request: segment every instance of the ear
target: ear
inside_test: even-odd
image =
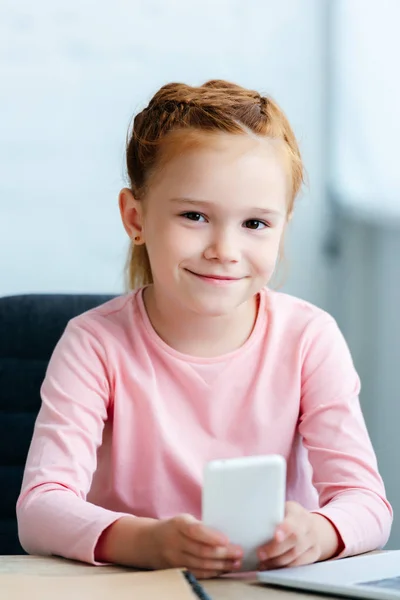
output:
[[[137,244],[144,243],[143,224],[143,210],[142,203],[135,198],[131,190],[127,188],[123,188],[119,194],[119,207],[123,225],[129,237]]]

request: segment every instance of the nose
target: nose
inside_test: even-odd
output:
[[[212,238],[208,242],[203,256],[208,260],[213,260],[217,262],[223,263],[238,262],[240,258],[240,250],[238,236],[233,231],[225,229],[220,231],[220,229],[212,233]]]

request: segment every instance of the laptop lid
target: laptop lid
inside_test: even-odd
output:
[[[296,589],[357,598],[389,600],[400,599],[400,550],[366,554],[354,557],[327,561],[299,567],[276,569],[258,573],[257,577],[261,583]]]

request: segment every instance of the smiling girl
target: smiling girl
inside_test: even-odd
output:
[[[206,461],[247,455],[280,454],[288,461],[286,516],[273,537],[259,549],[260,569],[297,565],[364,552],[385,545],[393,519],[359,405],[359,380],[345,342],[332,316],[311,304],[268,287],[283,248],[283,239],[302,181],[303,168],[298,146],[288,121],[275,102],[250,90],[222,81],[210,81],[199,87],[172,83],[162,87],[135,118],[127,146],[128,187],[120,191],[119,204],[123,224],[132,242],[127,265],[130,292],[71,320],[54,351],[42,388],[42,404],[36,423],[17,510],[21,543],[29,553],[55,554],[96,564],[107,562],[146,568],[187,567],[200,577],[210,577],[240,568],[242,550],[220,533],[207,528],[200,522],[202,475]]]

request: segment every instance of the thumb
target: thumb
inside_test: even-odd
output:
[[[180,515],[181,520],[185,523],[189,524],[196,523],[201,523],[192,515],[187,513],[183,513],[185,514]]]
[[[175,520],[178,526],[178,529],[183,533],[190,536],[190,532],[193,526],[201,524],[193,515],[184,513],[176,517]]]

